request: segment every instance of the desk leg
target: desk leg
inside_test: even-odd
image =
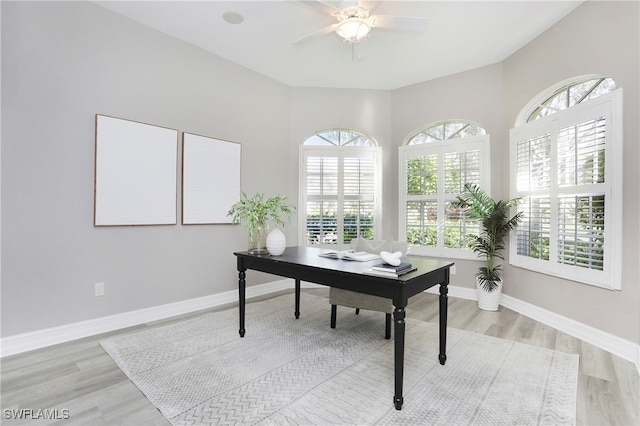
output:
[[[447,283],[440,284],[439,309],[439,327],[440,325],[439,334],[439,361],[441,365],[444,365],[446,361],[446,345],[447,323],[448,295],[447,297],[448,289]]]
[[[245,304],[246,290],[245,271],[239,271],[239,324],[240,326],[239,331],[240,337],[244,337],[245,333]]]
[[[405,330],[405,315],[406,315],[404,307],[395,307],[393,315],[394,317],[394,361],[395,383],[395,389],[394,402],[396,410],[401,410],[403,403],[403,383]]]
[[[295,278],[295,318],[299,320],[300,314],[300,301],[301,289],[300,280]]]

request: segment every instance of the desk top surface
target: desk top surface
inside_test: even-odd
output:
[[[247,252],[235,252],[234,255],[245,258],[249,258],[271,262],[303,266],[346,273],[363,274],[364,269],[368,269],[377,264],[383,263],[382,259],[377,259],[365,262],[328,258],[320,256],[320,254],[335,250],[312,247],[294,246],[286,248],[283,254],[279,256],[272,256],[268,254],[260,255],[254,255]],[[453,262],[433,259],[415,256],[405,256],[402,260],[412,264],[417,270],[397,278],[390,278],[382,277],[380,279],[402,281],[409,280],[418,276],[443,269],[448,268],[454,264]]]

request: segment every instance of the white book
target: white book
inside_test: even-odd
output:
[[[321,253],[319,256],[324,257],[337,259],[341,259],[355,261],[369,261],[379,259],[379,255],[371,253],[365,252],[357,252],[351,249],[349,250],[344,250],[340,251],[334,250]]]

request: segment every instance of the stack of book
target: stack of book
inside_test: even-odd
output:
[[[370,269],[366,269],[362,272],[369,275],[374,275],[384,277],[397,278],[408,273],[416,270],[417,268],[413,267],[410,263],[403,262],[396,266],[384,263],[373,265]]]

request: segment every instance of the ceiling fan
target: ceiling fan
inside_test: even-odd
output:
[[[343,38],[344,42],[352,45],[361,41],[369,35],[372,28],[383,28],[407,31],[421,32],[426,29],[428,19],[423,17],[383,15],[372,15],[373,10],[380,4],[379,0],[371,7],[366,7],[363,2],[358,1],[353,5],[341,9],[325,1],[319,0],[310,0],[306,1],[300,0],[300,2],[313,7],[324,13],[328,13],[336,18],[337,22],[315,31],[293,42],[293,45],[301,44],[334,32]]]

